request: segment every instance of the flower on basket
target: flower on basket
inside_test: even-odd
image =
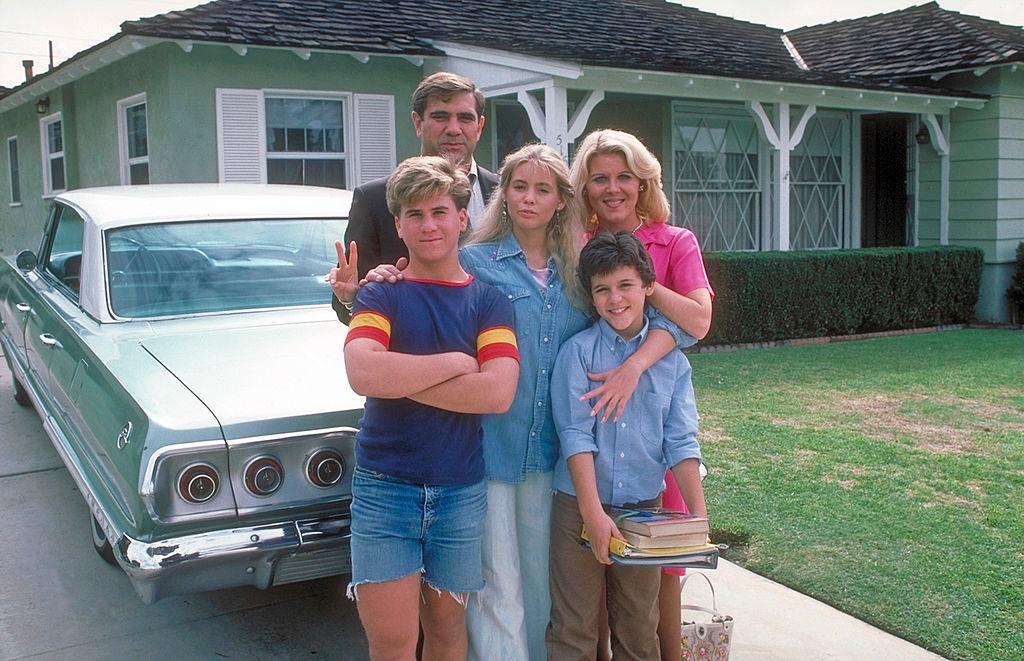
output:
[[[715,651],[714,658],[715,661],[727,661],[729,657],[729,647],[727,643],[725,644],[720,644],[715,647]]]
[[[706,640],[702,640],[697,642],[693,649],[694,653],[694,658],[698,661],[703,661],[707,660],[709,661],[713,658],[714,650],[714,646],[713,642]]]

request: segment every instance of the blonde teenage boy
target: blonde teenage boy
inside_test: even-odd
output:
[[[399,235],[409,249],[410,263],[398,284],[370,283],[358,290],[345,346],[346,371],[353,390],[368,397],[356,442],[356,471],[353,479],[352,532],[353,591],[373,659],[410,659],[415,657],[419,621],[424,631],[423,658],[466,658],[465,605],[470,594],[482,589],[481,534],[486,507],[480,414],[505,412],[512,402],[518,376],[518,358],[511,303],[494,289],[468,275],[460,265],[457,252],[459,236],[466,228],[470,191],[467,175],[442,157],[416,157],[402,162],[387,183],[387,200]],[[351,264],[339,253],[341,278],[355,290],[357,249],[350,245]]]

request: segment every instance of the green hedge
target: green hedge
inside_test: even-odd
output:
[[[706,253],[705,259],[708,275],[716,294],[711,331],[702,344],[733,344],[861,333],[962,323],[972,320],[978,294],[983,255],[979,249],[959,247],[931,247],[923,248],[879,248],[848,250],[738,253]]]

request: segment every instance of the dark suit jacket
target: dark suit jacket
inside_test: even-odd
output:
[[[388,210],[386,200],[386,176],[369,182],[355,189],[344,240],[346,252],[351,241],[355,241],[358,247],[359,277],[363,278],[369,270],[381,264],[393,264],[401,257],[408,257],[408,249],[397,234],[394,217]],[[498,176],[478,164],[477,169],[482,196],[485,204],[498,183]],[[350,314],[332,294],[332,306],[341,321],[347,323]]]

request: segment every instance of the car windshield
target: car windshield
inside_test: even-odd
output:
[[[119,228],[106,232],[106,264],[112,312],[118,317],[139,318],[173,316],[214,312],[329,303],[331,291],[322,276],[337,262],[334,241],[343,237],[347,220],[341,218],[315,219],[268,219],[162,223]]]

